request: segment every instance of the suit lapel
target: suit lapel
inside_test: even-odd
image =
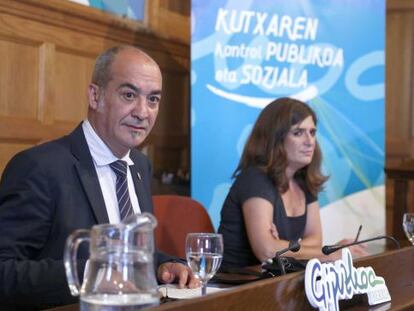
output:
[[[104,223],[108,223],[109,221],[104,200],[95,167],[86,142],[81,125],[79,125],[71,135],[71,147],[73,155],[79,160],[75,165],[78,175],[96,219],[98,224]]]
[[[144,183],[149,181],[144,181],[143,178],[145,177],[142,171],[138,168],[137,164],[130,166],[132,177],[137,195],[139,204],[140,206],[141,212],[153,212],[150,208],[151,205],[149,205],[148,200],[149,200],[147,191],[145,190]]]

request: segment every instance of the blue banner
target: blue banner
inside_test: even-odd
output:
[[[273,0],[228,1],[216,0],[192,0],[191,83],[192,87],[191,134],[191,177],[192,197],[200,201],[207,208],[215,226],[219,223],[221,206],[232,183],[231,176],[237,165],[246,140],[261,109],[276,98],[287,96],[297,98],[306,102],[316,111],[319,120],[317,137],[324,155],[323,172],[331,177],[324,190],[319,196],[325,235],[335,229],[339,236],[355,230],[363,223],[365,235],[382,233],[385,227],[384,200],[384,150],[385,0],[340,1],[322,0],[277,1]],[[338,232],[339,222],[350,222],[346,229]]]

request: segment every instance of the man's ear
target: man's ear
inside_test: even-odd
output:
[[[100,96],[100,87],[95,84],[91,83],[88,87],[88,100],[89,108],[93,110],[97,110],[99,108]]]

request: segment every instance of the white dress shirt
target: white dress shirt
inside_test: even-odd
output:
[[[128,165],[127,170],[127,176],[128,190],[134,213],[140,213],[140,208],[129,166],[134,164],[129,155],[130,151],[121,159],[117,158],[103,141],[97,134],[88,120],[84,120],[82,124],[82,128],[93,160],[104,199],[109,220],[112,224],[120,222],[120,214],[118,205],[118,201],[116,193],[116,175],[111,168],[109,164],[117,160],[121,160],[126,161]]]

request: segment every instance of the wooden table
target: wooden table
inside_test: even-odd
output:
[[[304,287],[304,272],[298,272],[279,277],[262,280],[235,287],[231,289],[203,297],[166,303],[148,310],[163,311],[167,310],[182,311],[233,310],[313,310],[306,298]],[[340,302],[340,310],[414,310],[414,247],[407,247],[399,250],[391,251],[354,261],[354,266],[372,266],[378,276],[384,277],[392,298],[391,302],[375,306],[369,306],[365,295],[354,296],[352,300]],[[54,309],[56,311],[71,311],[78,310],[78,304]]]

